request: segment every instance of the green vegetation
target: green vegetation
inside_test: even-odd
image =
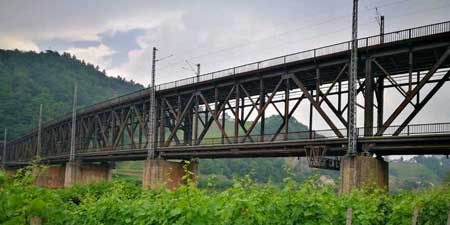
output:
[[[231,187],[223,191],[211,191],[197,188],[191,183],[176,190],[150,191],[141,191],[139,186],[122,181],[98,183],[85,186],[77,186],[69,189],[53,190],[39,188],[32,185],[33,180],[29,170],[13,180],[0,171],[0,224],[27,224],[28,219],[34,216],[42,218],[43,224],[83,224],[87,225],[106,224],[110,225],[119,224],[227,224],[303,224],[312,225],[331,224],[340,225],[345,224],[346,208],[353,208],[353,225],[375,225],[379,224],[398,225],[410,225],[413,208],[417,206],[419,210],[418,225],[445,224],[450,203],[450,192],[449,186],[428,189],[421,191],[402,192],[392,195],[376,189],[367,189],[356,191],[349,195],[337,195],[335,186],[323,184],[313,177],[300,185],[289,178],[283,179],[283,187],[270,184],[260,185],[247,177],[240,180],[234,180]]]
[[[102,101],[143,88],[141,85],[136,84],[132,81],[125,81],[122,77],[115,78],[106,76],[105,72],[91,64],[79,60],[67,53],[61,54],[51,51],[41,53],[16,51],[0,50],[0,126],[2,134],[5,127],[9,129],[9,137],[13,137],[23,133],[37,126],[40,103],[44,105],[43,112],[43,120],[46,121],[71,111],[72,103],[73,84],[75,80],[78,82],[78,102],[80,107],[93,104],[97,102]]]

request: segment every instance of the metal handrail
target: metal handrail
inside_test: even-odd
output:
[[[236,144],[254,143],[254,144],[266,142],[276,143],[277,142],[301,140],[311,140],[336,139],[338,138],[332,129],[326,129],[324,130],[303,131],[289,132],[286,138],[283,133],[278,134],[278,136],[275,140],[271,140],[274,134],[265,134],[263,138],[264,142],[261,142],[261,135],[250,135],[251,138],[246,138],[245,142],[241,142],[244,136],[238,136],[238,142],[234,142],[234,137],[230,137],[231,144]],[[450,122],[446,123],[413,124],[405,126],[403,131],[398,136],[409,136],[435,134],[450,134]],[[115,147],[109,146],[101,148],[81,148],[81,144],[76,144],[77,154],[86,154],[91,152],[95,153],[108,152],[120,152],[140,150],[145,149],[145,147],[141,148],[137,147],[139,144],[131,145],[133,144],[119,145]],[[230,144],[225,140],[223,141],[221,137],[216,138],[204,138],[200,144],[195,144],[196,146],[225,145]],[[61,152],[48,154],[45,150],[41,153],[43,158],[50,157],[59,157],[68,155],[69,151],[68,149],[62,149]],[[397,125],[395,126],[390,126],[382,136],[391,136],[401,125]],[[364,130],[368,127],[359,127],[357,129],[359,137],[364,137]],[[160,147],[161,148],[179,146],[191,146],[189,145],[176,145],[174,141],[171,141],[168,146]],[[345,137],[347,129],[338,129]],[[24,159],[16,159],[15,162],[24,162],[29,159],[22,158]],[[161,146],[162,142],[156,142],[157,146]],[[378,129],[378,127],[371,127],[374,131]],[[10,158],[8,153],[5,157]],[[196,143],[195,139],[192,143]],[[142,146],[146,146],[145,144],[141,144]]]
[[[197,76],[160,84],[155,87],[156,91],[160,91],[212,80],[228,76],[235,76],[242,73],[274,66],[278,66],[302,60],[311,59],[322,56],[332,54],[348,51],[351,49],[351,41],[347,41],[339,43],[299,52],[242,65],[200,75],[199,78]],[[358,39],[358,48],[365,48],[378,45],[422,37],[448,32],[450,32],[450,21],[416,27],[403,30],[386,33],[383,35],[376,35]],[[108,106],[113,102],[117,102],[136,97],[148,95],[149,88],[145,88],[140,90],[84,107],[77,109],[78,114],[91,110]],[[67,113],[62,116],[44,123],[42,127],[46,127],[59,121],[64,119],[71,118],[71,113]],[[34,129],[16,138],[18,139],[36,131]]]
[[[191,145],[184,145],[186,144],[177,145],[175,141],[171,141],[168,146],[162,146],[166,144],[166,142],[156,142],[156,146],[159,148],[178,146],[197,146],[220,145],[254,143],[262,143],[266,142],[270,143],[284,141],[307,140],[337,139],[338,137],[332,129],[322,129],[324,130],[301,131],[291,131],[286,135],[283,133],[275,134],[253,135],[249,135],[249,139],[244,136],[237,136],[238,142],[234,141],[234,137],[229,137],[230,142],[228,142],[226,138],[219,137],[209,138],[203,138],[199,144],[195,144],[198,140],[193,139]],[[450,122],[446,123],[413,124],[405,126],[403,130],[398,136],[409,136],[433,134],[446,134],[450,133]],[[81,148],[81,144],[76,144],[77,153],[97,152],[106,151],[121,151],[133,149],[145,149],[146,144],[141,142],[142,148],[138,148],[139,144],[131,144],[119,145],[115,147],[109,146],[101,148]],[[382,136],[392,136],[397,129],[402,126],[398,125],[391,126],[384,132]],[[364,130],[369,127],[358,127],[357,129],[358,137],[364,137]],[[344,135],[343,139],[347,137],[347,129],[343,128],[337,129]],[[378,127],[371,127],[374,131],[378,130]],[[276,139],[272,140],[276,136]]]
[[[160,91],[206,81],[208,81],[228,76],[234,76],[238,74],[269,67],[282,65],[296,61],[308,59],[330,54],[348,51],[351,49],[351,41],[348,41],[299,52],[255,62],[242,65],[200,75],[198,80],[196,76],[160,84],[155,87],[156,91]],[[450,21],[428,25],[387,33],[383,35],[376,35],[358,39],[358,47],[363,48],[415,38],[438,34],[441,33],[450,32]],[[81,108],[77,111],[82,111],[92,107],[98,107],[105,103],[109,103],[116,100],[124,98],[129,98],[138,93],[147,93],[149,88],[145,88],[119,97]]]

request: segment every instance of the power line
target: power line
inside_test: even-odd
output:
[[[243,43],[228,47],[222,48],[217,50],[211,51],[191,57],[187,58],[189,60],[208,56],[231,50],[240,48],[240,47],[252,45],[259,42],[273,38],[283,36],[291,33],[318,26],[328,23],[333,22],[337,22],[335,21],[351,17],[351,14],[346,14],[330,18],[318,23],[315,23],[299,27],[292,30],[282,32],[275,34],[246,43]],[[377,8],[383,8],[411,0],[399,0],[397,1],[391,2],[379,5],[371,8],[367,7],[366,10],[368,11],[373,10]],[[185,62],[182,60],[171,63],[169,63],[165,66],[160,69],[163,70],[171,66]],[[196,48],[189,51],[183,51],[185,52],[189,52],[196,49]]]
[[[316,37],[321,36],[327,36],[338,33],[348,32],[347,28],[349,27],[345,26],[330,32],[331,31],[329,31],[305,38],[297,39],[293,41],[290,41],[277,44],[268,48],[266,46],[264,49],[255,51],[248,52],[246,53],[257,52],[266,52],[273,49],[283,45],[290,44],[294,43],[295,42],[303,41],[316,38]],[[425,12],[439,9],[440,10],[444,9],[449,7],[449,5],[443,4],[445,5],[440,5],[436,7],[430,8],[428,8],[424,10],[417,10],[413,11],[403,14],[395,16],[390,16],[389,18],[390,20],[394,18],[400,18],[413,14],[421,12]],[[169,67],[176,64],[177,63],[170,63],[172,64],[167,64],[165,68],[164,66],[161,70],[167,69]],[[376,20],[372,20],[372,21],[360,24],[360,25],[364,25],[371,24],[376,22]],[[238,53],[234,53],[230,56],[238,55],[236,54],[242,54],[242,52],[236,52]],[[409,1],[411,0],[403,0],[401,1],[396,1],[396,3],[400,2]],[[388,5],[392,5],[394,4],[390,4]],[[270,57],[266,57],[264,58],[268,58]]]

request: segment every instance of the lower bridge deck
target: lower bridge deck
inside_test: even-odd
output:
[[[161,158],[168,159],[222,158],[270,157],[306,157],[306,149],[313,147],[321,147],[324,151],[324,156],[341,156],[345,155],[347,146],[347,138],[325,137],[321,136],[313,139],[279,140],[267,142],[229,143],[211,142],[210,144],[198,145],[177,145],[166,147],[161,147],[157,149],[157,155]],[[359,149],[379,156],[388,155],[450,155],[450,132],[432,132],[421,134],[414,134],[399,136],[388,136],[360,137],[358,140]],[[77,152],[76,156],[78,160],[89,162],[118,161],[145,160],[147,156],[147,148],[131,148],[128,146],[123,146],[119,149],[98,151],[90,151],[88,150]],[[69,154],[62,154],[60,155],[48,156],[41,160],[45,163],[54,164],[67,162],[69,158]],[[14,166],[30,164],[30,162],[19,162],[7,162],[7,165]]]

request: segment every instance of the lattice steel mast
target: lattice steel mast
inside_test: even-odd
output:
[[[4,132],[4,137],[3,146],[2,161],[3,165],[7,164],[6,163],[6,155],[7,139],[7,130],[5,127]]]
[[[352,39],[351,60],[349,82],[349,90],[348,125],[348,146],[347,155],[354,155],[357,151],[357,115],[356,106],[357,100],[356,95],[357,91],[356,86],[357,85],[358,59],[357,53],[358,49],[357,29],[358,29],[357,25],[358,21],[358,0],[353,0],[353,9],[352,32]]]
[[[39,112],[38,129],[37,144],[36,157],[39,158],[40,158],[41,154],[42,146],[41,142],[42,144],[42,114],[43,106],[44,105],[40,104]]]
[[[74,84],[73,101],[72,124],[71,131],[70,155],[69,158],[70,163],[71,162],[75,161],[75,146],[76,128],[76,117],[77,99],[77,83],[75,80]]]
[[[154,159],[155,157],[155,134],[154,136],[155,128],[155,122],[156,116],[155,114],[156,110],[155,103],[156,105],[156,101],[155,94],[156,96],[155,84],[155,80],[156,58],[156,54],[157,48],[153,47],[152,64],[151,78],[150,95],[149,110],[148,131],[148,147],[147,145],[148,150],[147,159]]]

